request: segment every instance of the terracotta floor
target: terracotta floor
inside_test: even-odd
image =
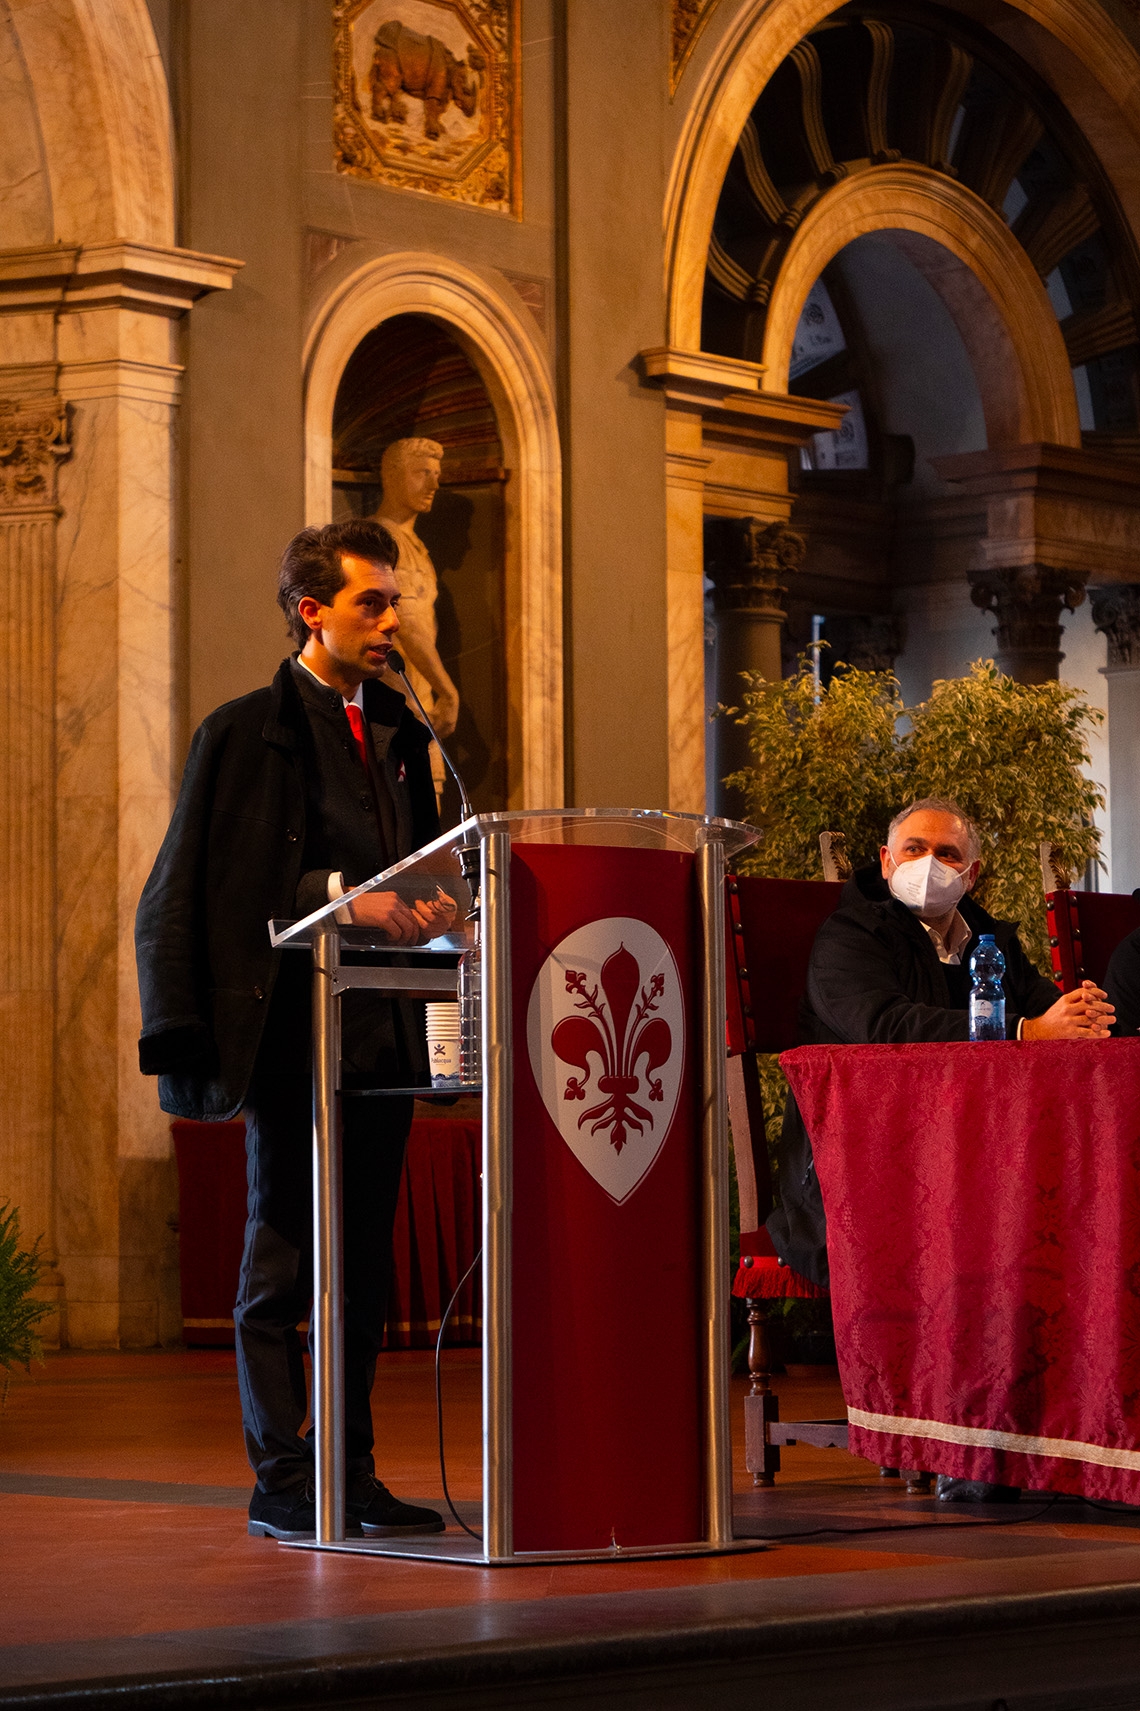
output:
[[[1029,1504],[980,1527],[878,1478],[878,1470],[835,1451],[788,1448],[778,1489],[756,1494],[742,1464],[742,1384],[733,1385],[737,1507],[741,1525],[763,1536],[827,1533],[783,1542],[755,1554],[703,1560],[485,1570],[293,1551],[246,1535],[244,1512],[250,1485],[242,1449],[232,1353],[190,1351],[139,1355],[57,1355],[12,1385],[0,1424],[0,1679],[10,1684],[33,1649],[76,1642],[437,1609],[512,1601],[830,1577],[829,1587],[857,1581],[869,1591],[884,1571],[918,1571],[953,1562],[1005,1563],[1078,1554],[1086,1579],[1104,1553],[1104,1579],[1119,1580],[1140,1565],[1140,1514],[1097,1513],[1075,1503]],[[389,1441],[379,1458],[382,1476],[401,1496],[439,1502],[431,1361],[422,1353],[383,1356],[378,1384]],[[446,1355],[445,1393],[452,1495],[470,1505],[478,1498],[479,1364],[475,1350]],[[780,1382],[782,1416],[789,1419],[841,1411],[837,1383],[788,1379]]]

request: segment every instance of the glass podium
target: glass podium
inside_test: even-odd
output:
[[[753,827],[721,819],[660,811],[580,809],[479,815],[303,920],[269,922],[273,945],[313,955],[314,1261],[313,1405],[317,1488],[317,1538],[294,1547],[497,1565],[537,1561],[618,1559],[757,1548],[732,1539],[728,1385],[728,1176],[725,1071],[724,875],[728,858],[761,836]],[[360,988],[431,1001],[456,999],[461,958],[478,949],[483,1118],[483,1535],[345,1539],[345,1486],[340,1099],[401,1091],[430,1097],[431,1087],[341,1093],[339,997]],[[406,931],[409,909],[429,918],[441,896],[454,902],[454,921],[424,946],[395,945],[380,921]]]

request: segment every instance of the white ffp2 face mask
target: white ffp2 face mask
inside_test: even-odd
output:
[[[937,919],[953,910],[966,892],[968,871],[962,873],[942,862],[932,854],[897,864],[887,882],[893,895],[922,919]]]

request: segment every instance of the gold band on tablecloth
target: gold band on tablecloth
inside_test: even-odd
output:
[[[901,1416],[884,1415],[850,1407],[847,1411],[849,1424],[864,1429],[894,1436],[917,1437],[964,1446],[1089,1463],[1094,1465],[1140,1471],[1140,1450],[1130,1450],[1058,1438],[1018,1434],[996,1429],[979,1428]]]

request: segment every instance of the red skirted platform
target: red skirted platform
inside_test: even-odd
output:
[[[994,1482],[1140,1504],[1140,1039],[1091,1043],[1009,1043],[800,1048],[781,1057],[811,1137],[827,1215],[835,1336],[854,1452],[882,1465],[911,1466]]]
[[[386,1338],[387,1348],[434,1347],[442,1311],[478,1250],[480,1238],[480,1126],[477,1121],[455,1118],[417,1118],[412,1125],[394,1231],[394,1263]],[[192,1346],[233,1346],[233,1313],[244,1235],[246,1192],[244,1122],[201,1124],[176,1119],[172,1124],[179,1178],[181,1291],[185,1341]],[[478,1267],[459,1297],[445,1340],[448,1345],[477,1342],[481,1333]]]

